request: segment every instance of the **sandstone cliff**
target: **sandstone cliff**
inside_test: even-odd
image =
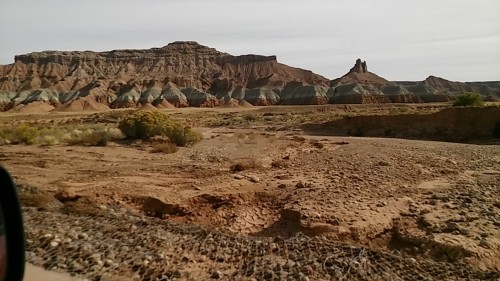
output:
[[[279,63],[275,56],[244,55],[235,56],[192,42],[175,42],[163,47],[140,50],[116,50],[104,52],[80,51],[42,51],[16,56],[13,64],[0,66],[0,111],[31,112],[97,110],[106,110],[112,108],[162,108],[194,106],[199,107],[284,105],[342,103],[387,103],[446,102],[452,100],[456,94],[466,91],[480,92],[487,100],[500,99],[500,82],[478,82],[470,83],[454,82],[432,76],[423,81],[411,82],[391,82],[369,71],[366,62],[358,59],[348,73],[341,77],[331,81],[310,71],[292,67]]]
[[[188,106],[218,106],[221,97],[232,93],[236,89],[243,89],[284,87],[288,82],[295,81],[311,85],[328,85],[328,79],[309,71],[292,67],[279,63],[275,56],[265,56],[253,55],[233,56],[199,44],[195,42],[174,42],[164,47],[144,50],[116,50],[107,52],[75,51],[68,52],[56,51],[37,52],[16,56],[13,64],[0,66],[0,109],[8,110],[20,105],[36,101],[48,103],[57,109],[67,102],[85,97],[112,108],[137,107],[149,103],[157,105],[169,103],[179,107]],[[266,100],[262,104],[275,104]],[[42,89],[46,92],[41,93],[35,92]],[[72,98],[62,100],[62,96]]]

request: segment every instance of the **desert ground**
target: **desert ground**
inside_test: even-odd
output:
[[[500,148],[498,140],[447,142],[436,140],[436,135],[411,135],[411,139],[392,131],[381,136],[354,132],[344,134],[330,133],[328,122],[346,117],[409,114],[432,114],[450,106],[442,104],[403,105],[313,106],[291,106],[232,108],[191,108],[162,110],[165,114],[189,124],[203,136],[202,141],[173,153],[152,153],[155,144],[150,141],[111,141],[102,146],[60,144],[42,145],[7,144],[0,146],[0,163],[9,170],[18,186],[24,212],[28,263],[50,270],[65,272],[89,280],[394,280],[500,280]],[[114,127],[131,110],[115,110],[98,113],[61,113],[29,114],[3,113],[0,117],[1,127],[25,124],[54,127],[97,125]]]

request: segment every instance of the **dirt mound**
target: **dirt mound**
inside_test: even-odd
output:
[[[239,106],[242,107],[247,108],[249,107],[253,107],[253,105],[248,102],[244,100],[240,100],[238,103]]]
[[[247,108],[255,106],[244,100],[240,100],[232,99],[227,99],[227,100],[221,104],[221,107],[228,108],[237,108],[241,107],[242,108]]]
[[[140,109],[141,110],[156,110],[157,108],[150,103],[147,103],[143,105]]]
[[[225,100],[220,106],[226,108],[238,108],[239,106],[239,102],[241,102],[235,99],[229,98]]]
[[[37,101],[32,103],[24,104],[20,104],[16,106],[9,110],[8,109],[9,112],[24,113],[43,113],[48,112],[54,109],[54,106],[53,106],[48,103],[41,101]]]
[[[82,98],[68,101],[61,106],[55,109],[57,111],[69,112],[88,111],[105,111],[110,109],[109,107],[103,104],[98,102],[90,97],[84,97],[86,98]]]

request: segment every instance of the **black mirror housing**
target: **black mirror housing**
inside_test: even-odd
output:
[[[3,220],[4,236],[6,243],[6,264],[4,264],[6,271],[4,277],[0,276],[0,280],[7,281],[23,281],[25,265],[25,243],[22,213],[19,200],[14,183],[9,173],[4,168],[0,166],[0,215],[3,215]]]

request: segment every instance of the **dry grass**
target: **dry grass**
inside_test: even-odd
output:
[[[67,144],[74,145],[79,145],[102,146],[106,146],[108,143],[110,141],[123,139],[124,137],[123,133],[119,129],[115,128],[103,128],[99,129],[88,129],[83,131],[76,129],[65,135],[65,139]]]
[[[28,124],[22,124],[22,125],[4,128],[0,129],[0,145],[20,144],[49,146],[59,144],[82,145],[98,145],[105,146],[108,141],[117,140],[124,138],[124,136],[119,129],[112,127],[107,127],[103,125],[78,125],[64,126],[40,127]]]

